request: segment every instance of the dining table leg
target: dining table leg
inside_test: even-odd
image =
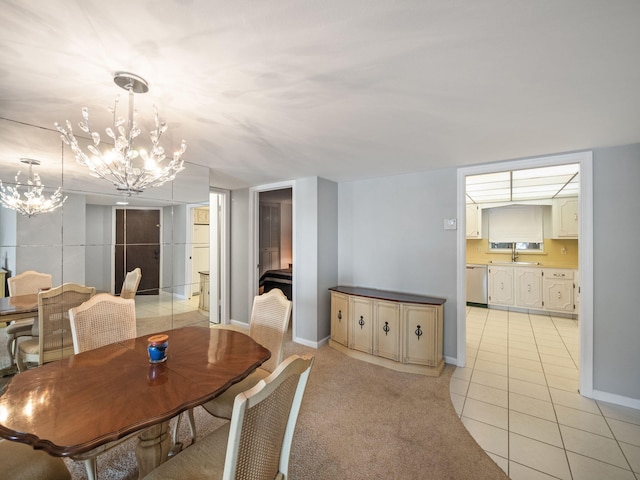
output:
[[[139,471],[139,479],[142,479],[154,469],[167,460],[171,445],[171,438],[169,430],[169,421],[152,426],[146,429],[138,435],[138,443],[136,447],[136,455]]]

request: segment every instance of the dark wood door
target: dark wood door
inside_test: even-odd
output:
[[[116,209],[115,278],[114,292],[120,293],[126,272],[133,270],[137,267],[141,268],[142,276],[138,291],[138,295],[158,295],[159,291],[160,259],[161,250],[160,239],[160,210]]]

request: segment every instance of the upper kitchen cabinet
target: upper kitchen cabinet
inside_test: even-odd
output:
[[[466,239],[478,239],[482,237],[481,233],[482,217],[482,211],[478,204],[466,204]]]
[[[553,238],[578,238],[579,227],[578,214],[578,207],[579,205],[577,197],[569,197],[565,198],[557,198],[552,201],[552,226]]]

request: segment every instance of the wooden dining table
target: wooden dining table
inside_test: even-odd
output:
[[[182,412],[211,400],[245,377],[270,358],[271,352],[243,333],[225,329],[190,326],[158,333],[166,333],[169,337],[166,362],[150,364],[147,351],[148,335],[91,350],[20,373],[12,378],[0,400],[0,437],[29,444],[54,456],[84,459],[108,443],[138,432],[136,451],[140,478],[164,461],[170,448],[169,420]]]
[[[12,321],[27,318],[32,318],[38,314],[38,298],[37,294],[28,294],[9,297],[0,297],[0,323],[8,324]]]

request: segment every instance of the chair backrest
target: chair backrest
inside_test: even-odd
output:
[[[39,363],[41,364],[67,357],[74,353],[72,335],[69,318],[69,309],[80,305],[91,298],[95,293],[95,288],[72,283],[66,283],[38,294],[39,353]]]
[[[14,296],[32,294],[36,294],[41,290],[50,289],[52,286],[52,275],[38,272],[31,270],[29,270],[7,279],[7,283],[10,297]]]
[[[125,299],[133,299],[137,292],[142,275],[141,273],[141,269],[138,267],[133,270],[127,273],[123,282],[121,292],[119,296]]]
[[[270,350],[271,354],[271,358],[260,367],[272,373],[282,360],[282,349],[290,318],[292,306],[292,302],[288,300],[284,294],[280,289],[275,288],[264,294],[256,296],[254,299],[249,329],[249,334],[254,340]]]
[[[256,480],[282,478],[288,478],[289,459],[293,435],[301,404],[314,357],[292,355],[282,362],[275,371],[252,388],[236,396],[231,420],[224,467],[223,480]]]
[[[73,341],[74,353],[79,353],[123,340],[137,337],[136,328],[135,303],[134,299],[126,299],[106,293],[100,293],[80,305],[69,310],[70,323]]]

